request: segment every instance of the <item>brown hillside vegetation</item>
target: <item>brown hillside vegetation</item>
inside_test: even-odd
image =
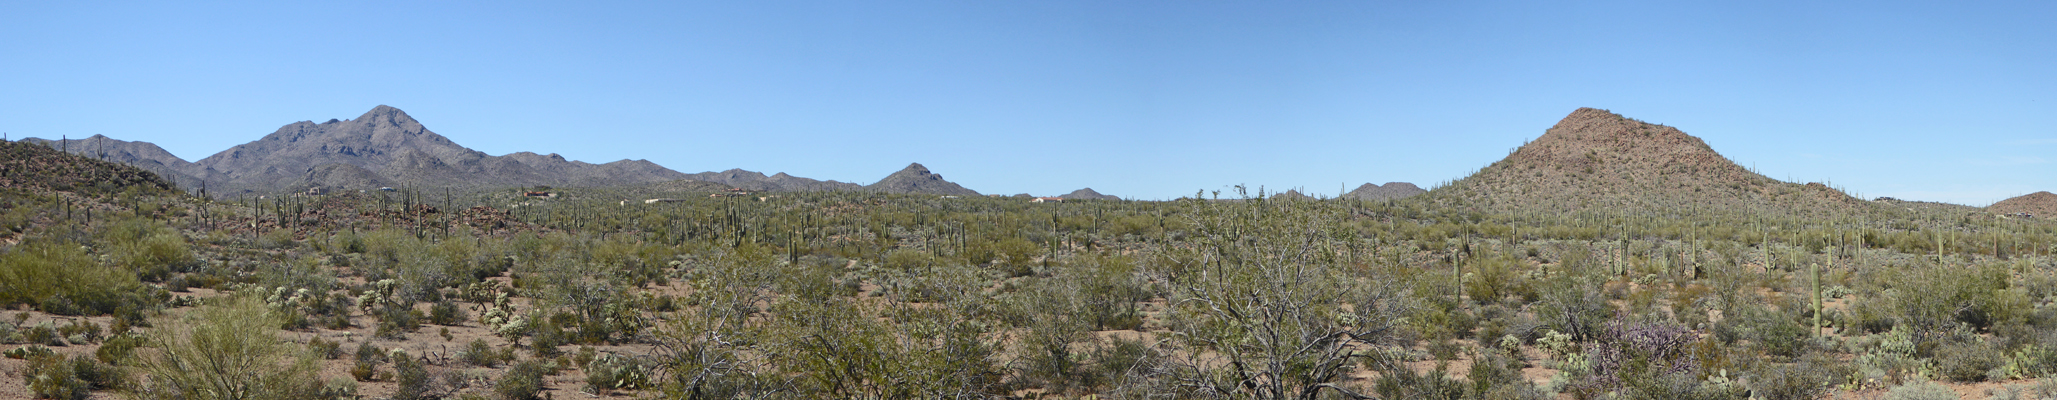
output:
[[[1740,213],[1786,215],[1839,215],[1869,207],[1865,202],[1818,183],[1802,185],[1778,181],[1749,170],[1720,155],[1700,139],[1672,127],[1638,121],[1604,110],[1581,107],[1551,128],[1540,138],[1519,148],[1514,153],[1468,177],[1431,192],[1429,199],[1435,204],[1492,212],[1594,213],[1598,214],[1659,212],[1672,214],[1716,210]]]
[[[2030,213],[2037,218],[2057,218],[2057,195],[2047,191],[2041,191],[2035,193],[2011,198],[1997,202],[1987,207],[1988,211],[2001,214]]]
[[[52,189],[62,191],[86,191],[90,189],[115,190],[139,185],[151,191],[170,191],[173,186],[154,173],[129,165],[65,153],[55,148],[24,142],[0,142],[0,187]]]

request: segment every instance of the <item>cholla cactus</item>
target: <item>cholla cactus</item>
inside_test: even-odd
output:
[[[398,285],[396,281],[392,279],[385,279],[373,283],[373,288],[364,292],[358,299],[358,304],[360,308],[367,312],[373,311],[379,307],[393,301],[393,292]]]
[[[529,322],[526,317],[517,315],[510,318],[503,324],[496,327],[496,333],[503,337],[515,337],[520,335],[529,329]]]

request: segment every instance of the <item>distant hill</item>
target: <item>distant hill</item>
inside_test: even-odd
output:
[[[178,157],[156,145],[148,142],[115,140],[101,134],[82,139],[66,139],[54,140],[38,138],[25,138],[21,142],[42,145],[63,150],[90,158],[126,164],[157,173],[179,184],[198,188],[200,181],[217,177],[218,173]]]
[[[646,187],[659,192],[721,192],[731,188],[732,186],[719,183],[686,179],[678,180],[653,184]]]
[[[1314,198],[1301,193],[1294,189],[1290,189],[1286,191],[1275,193],[1270,195],[1269,199],[1274,200],[1310,200]]]
[[[726,171],[716,172],[706,172],[684,175],[686,179],[718,183],[745,189],[764,191],[837,191],[862,189],[860,185],[832,180],[824,181],[792,176],[782,172],[769,176],[756,172],[739,169],[731,169]]]
[[[1384,185],[1366,183],[1347,193],[1342,197],[1366,200],[1399,200],[1428,192],[1412,183],[1402,182],[1389,182]]]
[[[1084,188],[1057,197],[1067,200],[1121,200],[1119,196],[1106,195],[1099,193],[1091,188]]]
[[[568,160],[554,154],[516,153],[497,157],[469,149],[433,132],[400,109],[380,105],[352,120],[331,120],[318,124],[307,120],[287,125],[261,139],[233,147],[194,163],[218,172],[226,185],[252,191],[293,190],[315,185],[347,189],[359,184],[410,185],[440,187],[471,187],[537,185],[594,186],[661,182],[685,178],[682,174],[642,160],[624,160],[600,165]]]
[[[1424,200],[1438,205],[1508,213],[1559,213],[1578,212],[1612,214],[1675,215],[1691,212],[1713,212],[1784,215],[1834,215],[1872,208],[1870,204],[1818,183],[1802,185],[1783,182],[1757,174],[1720,155],[1700,139],[1672,127],[1642,122],[1603,110],[1581,107],[1546,131],[1541,137],[1472,175],[1424,195]]]
[[[2057,195],[2047,191],[2040,191],[2035,193],[2002,200],[1986,207],[1988,211],[2001,214],[2030,213],[2037,219],[2057,219]]]
[[[979,196],[979,193],[943,179],[940,174],[935,174],[919,163],[912,163],[907,167],[863,188],[867,191],[908,194],[926,194],[968,196]]]
[[[14,141],[0,141],[0,172],[0,188],[77,192],[116,193],[139,186],[147,192],[172,193],[174,186],[158,174],[131,165],[68,153],[41,143]]]

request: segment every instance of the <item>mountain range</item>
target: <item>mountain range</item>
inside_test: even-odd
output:
[[[978,193],[946,180],[917,163],[868,186],[830,180],[817,180],[780,173],[770,175],[738,169],[694,174],[681,173],[645,160],[623,160],[600,164],[569,160],[558,154],[523,152],[494,156],[468,148],[432,131],[398,108],[380,105],[352,120],[302,121],[288,124],[255,141],[241,144],[195,162],[186,161],[151,143],[118,140],[98,135],[89,138],[54,140],[27,137],[24,141],[156,172],[191,190],[205,187],[214,195],[274,193],[310,189],[363,189],[398,186],[477,188],[520,186],[603,186],[667,184],[671,188],[708,188],[714,186],[681,182],[699,181],[721,186],[763,191],[866,191],[974,196]]]
[[[858,191],[976,197],[980,193],[949,181],[916,162],[869,185],[797,177],[782,172],[771,175],[740,169],[684,174],[645,160],[622,160],[600,164],[569,160],[560,155],[523,152],[494,156],[464,147],[434,132],[398,108],[381,105],[351,120],[303,121],[288,124],[267,135],[194,162],[184,161],[152,143],[118,140],[101,135],[71,140],[23,139],[24,143],[36,144],[155,172],[188,191],[203,187],[216,196],[323,189],[361,189],[398,186],[473,188],[524,186],[652,186],[676,191],[739,188],[757,191]],[[1819,183],[1794,184],[1763,176],[1723,157],[1700,139],[1673,127],[1643,122],[1600,109],[1580,108],[1507,156],[1466,177],[1429,191],[1405,182],[1363,185],[1341,196],[1372,201],[1419,198],[1431,205],[1505,213],[1558,213],[1577,212],[1673,214],[1706,210],[1732,213],[1835,215],[1877,206]],[[1993,204],[1988,211],[2004,213],[2029,212],[2042,219],[2057,213],[2057,195],[2041,192]],[[1067,199],[1120,199],[1085,188],[1060,197]],[[1295,191],[1278,194],[1287,198],[1305,197]]]

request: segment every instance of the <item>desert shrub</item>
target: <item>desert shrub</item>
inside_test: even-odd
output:
[[[261,235],[254,244],[256,247],[264,249],[287,249],[291,248],[297,244],[295,240],[295,233],[293,229],[279,228],[281,229],[274,229]]]
[[[299,346],[279,340],[277,334],[280,318],[257,297],[244,295],[229,298],[191,311],[183,318],[161,318],[152,324],[157,327],[149,337],[150,347],[137,351],[136,364],[150,379],[134,387],[137,396],[147,398],[305,398],[318,396],[323,387],[315,375],[318,367],[315,356]]]
[[[1482,399],[1546,399],[1533,385],[1521,378],[1521,361],[1509,356],[1505,351],[1494,349],[1486,349],[1480,351],[1469,369],[1466,379],[1470,381],[1467,398]]]
[[[539,395],[544,385],[544,377],[553,369],[541,361],[533,359],[514,364],[495,384],[493,391],[505,400],[532,400],[541,399]]]
[[[457,353],[458,359],[469,365],[492,368],[496,368],[501,365],[512,360],[514,355],[509,352],[496,350],[483,339],[476,339]]]
[[[79,376],[80,361],[90,365],[93,361],[81,358],[69,359],[59,355],[49,354],[27,357],[26,364],[20,372],[28,389],[37,398],[70,400],[83,399],[95,388],[92,382]]]
[[[2003,266],[1989,264],[1971,268],[1919,267],[1902,270],[1884,280],[1893,288],[1882,295],[1891,307],[1895,323],[1908,325],[1918,333],[1949,331],[1958,323],[1967,324],[1976,329],[1984,329],[2006,321],[2022,319],[2033,309],[2022,290],[2009,290],[2009,273]]]
[[[1734,305],[1728,309],[1734,315],[1715,324],[1713,331],[1715,337],[1726,343],[1733,344],[1741,340],[1749,341],[1769,355],[1784,357],[1795,357],[1801,354],[1807,347],[1809,335],[1806,327],[1801,325],[1795,316],[1783,312],[1754,304]]]
[[[470,318],[465,312],[453,302],[446,299],[447,300],[437,302],[431,306],[428,319],[430,323],[439,325],[450,326],[460,325],[464,321]]]
[[[91,321],[73,321],[68,324],[57,329],[57,334],[64,337],[73,344],[85,344],[98,341],[103,332],[102,327],[96,323]]]
[[[1699,365],[1690,346],[1699,336],[1697,332],[1678,325],[1632,322],[1617,320],[1609,323],[1595,339],[1588,343],[1585,355],[1590,373],[1584,381],[1572,383],[1578,390],[1593,393],[1603,393],[1620,389],[1629,383],[1639,381],[1647,386],[1656,383],[1662,383],[1666,375],[1681,375],[1697,377]]]
[[[33,304],[45,312],[62,315],[105,315],[124,307],[146,307],[154,304],[155,292],[140,282],[133,273],[123,269],[105,265],[89,256],[78,244],[45,240],[30,240],[0,256],[0,304]]]
[[[396,389],[392,398],[396,400],[416,400],[439,399],[448,396],[453,388],[451,383],[447,380],[439,381],[436,376],[431,373],[423,362],[413,357],[407,356],[393,357],[394,371],[394,380],[396,384]]]
[[[1569,335],[1576,341],[1586,341],[1598,337],[1607,322],[1615,317],[1615,311],[1596,287],[1585,283],[1569,274],[1560,274],[1541,283],[1540,298],[1536,310],[1539,321],[1552,330]]]
[[[1938,375],[1957,382],[1979,382],[1987,380],[1989,373],[2004,366],[2008,359],[2007,355],[1996,346],[1983,340],[1957,343],[1945,343],[1935,350],[1934,359]]]
[[[1010,304],[1024,309],[1015,311],[1019,314],[1017,324],[1026,328],[1018,345],[1025,352],[1017,374],[1031,384],[1058,393],[1066,392],[1076,387],[1089,387],[1096,376],[1083,373],[1083,357],[1075,353],[1075,343],[1089,340],[1090,321],[1075,317],[1082,307],[1077,287],[1046,282],[1023,292],[1021,296],[1010,298]]]
[[[2057,350],[2041,345],[2027,345],[2018,348],[2009,354],[2004,368],[2008,377],[2033,379],[2047,376],[2057,372]]]
[[[1381,361],[1371,368],[1380,373],[1373,386],[1373,391],[1383,398],[1405,399],[1458,400],[1465,398],[1467,387],[1463,381],[1449,377],[1446,371],[1447,364],[1439,364],[1432,370],[1418,373],[1400,363]]]
[[[172,274],[190,271],[196,262],[184,237],[174,230],[151,221],[140,219],[130,219],[113,224],[103,235],[103,241],[109,249],[110,260],[116,265],[131,271],[144,281],[159,282],[169,278]]]
[[[1852,373],[1846,363],[1837,360],[1811,357],[1790,364],[1768,363],[1761,364],[1750,373],[1752,395],[1758,398],[1770,400],[1801,400],[1816,399],[1832,390],[1835,385],[1846,381]]]
[[[1948,387],[1937,383],[1926,381],[1921,381],[1895,387],[1889,390],[1881,399],[1886,400],[1955,400],[1960,398],[1955,392]]]
[[[371,381],[382,380],[386,377],[378,372],[378,367],[389,360],[389,355],[386,351],[371,343],[359,344],[354,355],[354,362],[349,374],[358,381]]]
[[[1333,222],[1343,220],[1342,210],[1324,203],[1292,201],[1249,201],[1234,203],[1189,203],[1196,239],[1195,246],[1164,249],[1149,266],[1150,272],[1168,277],[1164,283],[1172,307],[1165,314],[1172,344],[1187,353],[1167,358],[1174,375],[1165,379],[1184,379],[1194,386],[1229,391],[1217,395],[1259,398],[1305,398],[1336,388],[1333,383],[1354,370],[1357,350],[1402,344],[1403,316],[1429,314],[1412,312],[1414,296],[1406,296],[1400,277],[1378,270],[1354,274],[1332,250],[1349,246]],[[1190,355],[1211,351],[1241,364],[1234,367]],[[1454,319],[1471,317],[1462,311],[1448,314]],[[1445,294],[1455,288],[1444,284]]]
[[[1160,364],[1164,356],[1145,342],[1135,339],[1121,339],[1117,338],[1097,347],[1088,357],[1093,368],[1091,372],[1101,376],[1100,381],[1109,384],[1114,384],[1127,377],[1142,375],[1149,366]]]
[[[647,365],[635,359],[609,354],[600,354],[585,362],[583,368],[587,375],[586,392],[605,395],[615,390],[632,390],[650,387]]]
[[[105,340],[100,347],[95,350],[95,358],[103,363],[119,365],[128,361],[135,353],[135,349],[144,343],[145,337],[132,333],[125,333],[112,336]]]
[[[21,335],[24,341],[28,343],[50,346],[64,346],[67,344],[62,340],[63,336],[57,334],[57,330],[50,327],[48,323],[44,322],[34,326],[26,327],[21,329]]]
[[[936,267],[930,254],[924,251],[913,249],[899,249],[887,253],[884,263],[885,267],[904,272],[922,272],[930,270]]]
[[[1472,301],[1482,304],[1489,304],[1511,295],[1518,295],[1516,272],[1522,261],[1511,257],[1493,257],[1476,260],[1469,263],[1470,270],[1464,282],[1466,293]]]
[[[343,354],[340,348],[341,343],[336,341],[326,340],[316,337],[309,340],[307,344],[308,350],[323,359],[339,359]]]
[[[12,359],[26,359],[34,357],[53,356],[56,354],[54,350],[42,345],[30,344],[32,345],[23,346],[8,350],[4,352],[5,356]]]

